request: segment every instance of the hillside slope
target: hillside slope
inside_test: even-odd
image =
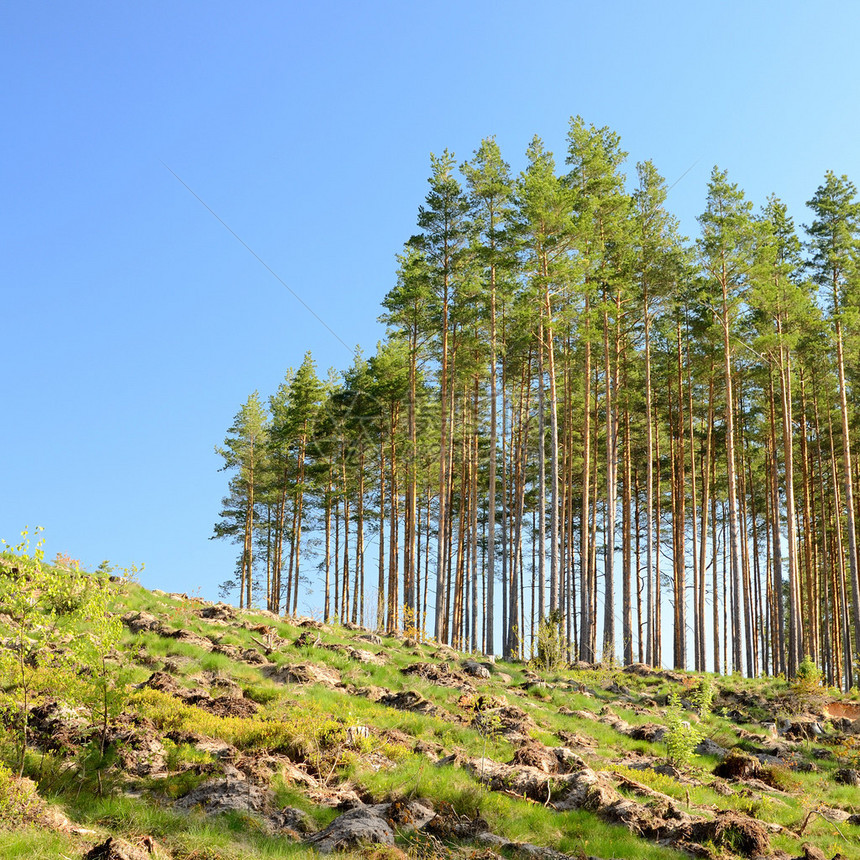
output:
[[[812,675],[804,686],[654,670],[644,666],[559,665],[549,671],[520,663],[490,662],[416,639],[308,619],[287,619],[146,589],[124,580],[100,586],[111,598],[101,615],[88,604],[34,617],[24,632],[7,595],[0,618],[6,705],[0,780],[0,857],[207,858],[295,857],[340,850],[368,858],[529,857],[667,858],[693,856],[860,857],[860,722],[857,702],[828,696]],[[102,657],[83,665],[79,643],[104,621],[123,624]],[[22,781],[15,776],[22,728],[26,733]],[[8,560],[0,578],[13,576]]]

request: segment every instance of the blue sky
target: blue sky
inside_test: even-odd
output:
[[[235,547],[208,540],[227,481],[214,452],[241,403],[256,388],[266,397],[310,348],[321,370],[349,365],[353,344],[372,352],[381,335],[379,302],[394,281],[395,255],[412,232],[429,173],[429,154],[447,147],[466,160],[484,136],[495,135],[515,171],[533,134],[540,135],[562,164],[569,116],[618,131],[633,175],[635,161],[650,158],[674,186],[668,204],[693,236],[711,167],[719,163],[759,206],[772,191],[784,198],[799,225],[808,219],[803,207],[829,168],[859,181],[858,108],[860,6],[850,2],[607,2],[460,2],[32,3],[10,0],[0,6],[0,116],[2,379],[0,535],[11,541],[24,525],[45,526],[49,556],[62,550],[91,567],[106,558],[123,565],[146,562],[145,585],[214,595],[234,567]],[[224,229],[164,167],[169,166],[338,334],[335,338]]]

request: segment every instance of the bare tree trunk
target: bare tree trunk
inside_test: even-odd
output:
[[[590,662],[594,662],[594,654],[591,645],[592,618],[591,614],[592,596],[589,586],[591,549],[589,540],[591,455],[591,352],[589,319],[590,315],[589,298],[585,300],[585,331],[584,340],[585,358],[583,376],[584,385],[582,442],[583,446],[581,534],[580,539],[580,585],[581,593],[580,606],[581,618],[579,651],[580,659]]]
[[[732,364],[731,360],[732,354],[729,326],[729,307],[727,275],[724,264],[721,277],[722,293],[722,318],[726,412],[726,473],[728,488],[730,560],[732,583],[732,666],[734,671],[742,671],[743,633],[742,626],[744,622],[741,609],[741,591],[742,563],[740,549],[740,531],[735,446],[735,424]]]
[[[613,663],[615,656],[614,572],[615,526],[617,481],[616,475],[617,465],[617,423],[614,400],[617,387],[617,367],[613,373],[609,347],[609,325],[608,310],[603,310],[603,330],[605,393],[606,452],[606,502],[604,530],[604,624],[602,658],[604,662]]]

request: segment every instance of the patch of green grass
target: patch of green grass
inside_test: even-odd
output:
[[[647,860],[680,860],[685,855],[646,842],[630,833],[626,828],[603,823],[588,813],[573,812],[559,813],[540,804],[519,800],[501,793],[484,790],[465,770],[446,766],[438,767],[419,756],[411,756],[394,771],[360,772],[355,776],[379,800],[392,796],[432,798],[434,803],[449,802],[460,815],[473,815],[479,812],[490,824],[494,832],[511,840],[555,847],[574,855],[581,849],[587,853],[605,857],[635,857]]]
[[[241,815],[207,816],[201,813],[181,814],[153,806],[135,798],[125,797],[96,798],[81,796],[69,804],[68,811],[75,820],[88,827],[99,827],[113,833],[148,834],[169,850],[175,857],[218,860],[251,860],[257,858],[284,860],[308,856],[308,849],[299,843],[292,843],[280,837],[267,835],[257,820]],[[54,854],[52,860],[61,855]]]
[[[62,857],[80,857],[88,847],[78,838],[65,834],[34,827],[30,827],[9,832],[0,831],[0,856],[5,860],[57,860]]]

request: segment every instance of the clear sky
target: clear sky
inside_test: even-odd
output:
[[[859,183],[860,4],[853,2],[446,2],[89,2],[36,3],[8,0],[0,6],[0,244],[2,379],[0,420],[0,536],[12,541],[24,525],[46,527],[48,555],[62,550],[91,568],[106,558],[123,565],[146,562],[145,585],[216,596],[216,587],[234,568],[236,547],[209,540],[227,482],[214,452],[244,399],[256,388],[266,398],[310,348],[321,370],[347,367],[355,344],[372,353],[380,336],[380,300],[393,283],[396,254],[412,232],[429,173],[429,154],[447,147],[465,161],[485,136],[495,135],[515,171],[532,136],[538,133],[562,164],[570,116],[618,131],[631,163],[650,158],[673,187],[668,204],[693,236],[711,167],[719,163],[759,206],[773,191],[785,200],[799,225],[808,219],[804,206],[829,168]],[[334,337],[166,169],[177,173],[338,335]]]

